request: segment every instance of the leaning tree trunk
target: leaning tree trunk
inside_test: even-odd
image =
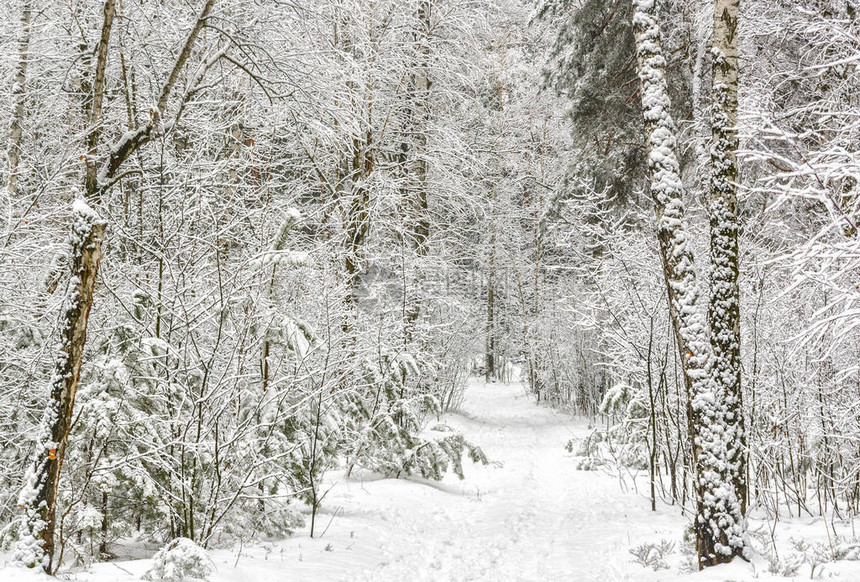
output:
[[[101,257],[101,246],[105,224],[85,202],[79,200],[74,204],[72,229],[69,238],[68,261],[71,276],[61,324],[61,344],[50,388],[49,401],[37,433],[36,449],[32,463],[28,469],[26,483],[19,496],[19,505],[26,509],[26,529],[16,549],[16,559],[31,567],[41,565],[48,574],[52,573],[52,566],[59,477],[72,421],[73,408],[80,372],[89,314],[93,299],[93,291]]]
[[[736,446],[729,450],[728,462],[732,483],[741,506],[741,513],[745,515],[748,493],[746,485],[747,456],[741,386],[739,268],[737,197],[738,168],[737,163],[738,56],[737,33],[739,0],[716,0],[714,16],[713,59],[713,91],[710,200],[711,278],[711,291],[708,312],[713,358],[714,380],[723,384],[720,389],[725,393],[727,410],[735,432]]]
[[[676,133],[665,76],[665,59],[662,53],[657,4],[655,0],[634,0],[634,27],[643,112],[648,144],[648,165],[651,181],[651,194],[656,206],[659,244],[669,302],[670,314],[677,342],[688,399],[688,418],[695,474],[696,508],[695,528],[699,568],[729,561],[743,549],[743,529],[739,505],[725,468],[729,451],[737,446],[734,437],[732,418],[728,415],[724,395],[712,380],[709,367],[710,348],[704,315],[701,308],[693,254],[686,224],[679,164],[676,154]]]

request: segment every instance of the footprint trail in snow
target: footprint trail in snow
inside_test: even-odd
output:
[[[623,493],[618,481],[603,473],[576,470],[575,461],[563,446],[570,439],[586,436],[586,426],[572,422],[568,416],[537,405],[520,384],[513,385],[473,383],[469,388],[460,413],[447,416],[444,422],[483,448],[493,464],[486,467],[466,464],[466,481],[446,480],[450,493],[428,486],[401,500],[394,490],[383,495],[396,506],[390,536],[382,541],[383,560],[357,576],[343,579],[376,580],[596,580],[640,579],[645,572],[641,566],[630,562],[629,547],[648,541],[654,541],[678,531],[679,517],[650,514],[648,500],[643,496]]]

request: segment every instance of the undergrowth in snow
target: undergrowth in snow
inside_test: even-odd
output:
[[[155,554],[152,561],[152,566],[142,579],[153,582],[180,582],[189,578],[200,579],[206,579],[212,571],[206,551],[188,538],[178,538],[173,540]]]
[[[814,579],[860,580],[859,544],[850,525],[818,519],[781,521],[776,526],[753,518],[750,525],[752,563],[739,561],[697,572],[691,541],[684,536],[690,523],[679,507],[658,503],[657,512],[650,512],[646,474],[618,469],[609,461],[591,471],[577,470],[578,452],[605,444],[588,442],[590,423],[536,405],[521,385],[471,383],[460,412],[443,416],[439,424],[447,431],[458,431],[484,449],[489,465],[464,463],[464,480],[452,474],[437,482],[418,478],[390,479],[366,470],[357,470],[348,478],[343,470],[327,474],[325,502],[319,510],[317,537],[309,539],[307,524],[288,539],[206,551],[195,548],[190,541],[178,541],[153,556],[157,548],[130,541],[116,545],[117,560],[94,564],[84,570],[66,569],[60,573],[81,582],[132,582],[145,577],[170,579],[180,571],[215,582],[322,581],[549,581],[574,580],[581,582],[646,581],[735,582],[769,579],[786,580],[785,575],[808,579],[814,565]],[[0,571],[0,582],[50,580],[40,573],[8,565]]]

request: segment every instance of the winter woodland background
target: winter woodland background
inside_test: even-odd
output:
[[[569,445],[571,465],[641,476],[655,505],[695,513],[699,484],[689,430],[689,398],[670,313],[657,234],[631,0],[121,0],[117,1],[3,0],[0,4],[0,137],[4,153],[0,207],[0,535],[5,548],[29,552],[21,491],[35,454],[57,454],[41,440],[67,311],[81,281],[70,274],[76,233],[105,224],[98,273],[59,486],[53,567],[71,568],[110,558],[117,541],[132,538],[159,545],[184,537],[210,549],[286,537],[297,529],[318,536],[329,471],[439,480],[488,462],[480,442],[456,431],[428,434],[427,423],[459,410],[470,373],[503,383],[521,380],[534,401],[598,427]],[[825,517],[834,532],[819,561],[844,558],[851,540],[836,539],[836,523],[851,523],[860,510],[860,242],[856,228],[860,212],[860,21],[855,0],[743,0],[739,16],[738,213],[741,355],[747,513],[775,527],[784,519]],[[638,2],[658,15],[689,237],[702,298],[709,295],[709,200],[712,128],[713,2]]]

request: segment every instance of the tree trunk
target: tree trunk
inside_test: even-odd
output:
[[[741,514],[745,514],[748,494],[746,484],[747,451],[741,388],[739,266],[737,192],[738,169],[737,162],[738,57],[737,32],[739,0],[716,0],[714,16],[713,57],[713,90],[710,199],[711,291],[708,312],[713,358],[714,380],[723,384],[721,390],[726,394],[727,420],[734,429],[736,446],[730,449],[728,459],[732,482],[741,507]]]
[[[496,214],[498,202],[498,189],[502,174],[500,154],[496,153],[493,159],[494,171],[493,182],[490,189],[489,212],[489,226],[490,230],[487,291],[486,333],[485,354],[485,382],[498,379],[497,370],[499,363],[499,344],[496,329],[496,303],[495,299],[497,275],[496,268],[497,259],[498,229]],[[503,82],[504,57],[502,57],[501,70],[495,83],[494,92],[499,115],[498,124],[492,126],[494,138],[498,139],[504,132],[504,98],[505,88]]]
[[[353,138],[351,163],[346,186],[349,190],[349,196],[345,202],[346,214],[344,221],[345,247],[344,267],[346,276],[345,310],[342,330],[347,336],[353,352],[355,348],[355,326],[362,283],[365,254],[365,244],[370,228],[370,193],[365,181],[373,169],[373,159],[369,149],[372,143],[372,135],[368,132],[367,139]]]
[[[421,289],[424,284],[424,268],[420,263],[428,254],[427,242],[430,230],[427,195],[427,129],[429,118],[429,39],[431,27],[431,0],[421,0],[417,11],[416,27],[413,37],[417,61],[407,94],[408,103],[406,116],[407,120],[406,134],[412,137],[402,145],[402,161],[405,173],[405,194],[404,207],[409,239],[416,258],[419,262],[410,278],[404,282],[411,289],[403,289],[406,305],[404,319],[404,340],[407,345],[412,341],[416,325],[422,309]]]
[[[115,13],[115,0],[106,0],[104,6],[104,18],[97,53],[97,58],[92,97],[88,121],[90,130],[86,140],[88,152],[86,162],[86,172],[85,183],[87,199],[91,199],[96,193],[98,186],[97,173],[98,169],[97,150],[100,133],[100,122],[103,106],[105,83],[105,73],[107,62],[107,53],[112,24]]]
[[[490,253],[488,269],[486,315],[485,372],[485,381],[488,383],[495,378],[496,355],[495,326],[495,287],[496,237],[494,220],[491,218],[491,226]],[[491,200],[491,205],[495,206],[495,186]],[[491,216],[494,211],[494,207],[491,211]]]
[[[18,188],[21,144],[23,139],[23,119],[25,111],[25,90],[29,57],[29,49],[31,30],[31,24],[32,4],[31,0],[25,0],[23,5],[21,18],[22,30],[18,45],[19,53],[19,60],[15,75],[15,81],[13,86],[14,108],[11,124],[8,152],[9,168],[9,174],[7,182],[7,190],[13,198],[18,195]]]
[[[700,301],[693,253],[686,224],[682,182],[676,152],[676,133],[665,76],[665,59],[662,53],[657,3],[653,0],[634,0],[634,27],[643,112],[647,137],[649,171],[651,179],[651,194],[656,207],[659,244],[669,302],[670,315],[678,346],[681,365],[689,402],[687,411],[695,474],[696,509],[695,528],[699,568],[729,561],[743,550],[743,528],[739,505],[724,465],[729,452],[735,445],[723,394],[712,380],[709,367],[710,346],[707,335],[705,318],[699,306]]]
[[[109,550],[108,541],[109,526],[108,511],[108,500],[109,496],[107,491],[103,491],[102,494],[101,513],[102,515],[99,550],[99,558],[104,559],[108,557]]]
[[[26,483],[19,496],[19,505],[26,509],[26,530],[16,552],[16,559],[31,567],[41,565],[48,574],[52,573],[58,488],[59,478],[73,416],[73,407],[80,372],[89,314],[93,299],[93,291],[101,257],[101,246],[105,224],[85,202],[78,200],[74,207],[68,254],[71,278],[61,325],[61,345],[50,390],[49,401],[39,429],[34,459],[28,470]]]

